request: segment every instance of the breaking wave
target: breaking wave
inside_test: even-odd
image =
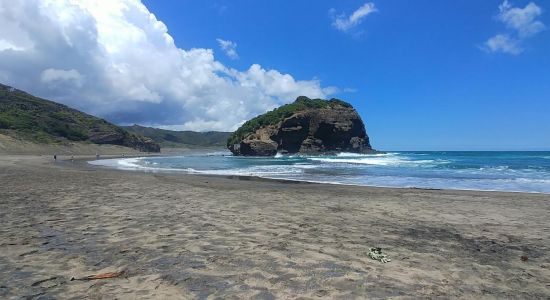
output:
[[[286,155],[278,154],[274,157],[235,157],[226,152],[217,152],[197,155],[111,159],[91,161],[91,164],[120,169],[153,172],[175,172],[195,174],[254,176],[269,178],[325,183],[391,187],[407,187],[476,190],[512,191],[550,193],[550,152],[535,153],[525,152],[396,152],[372,154],[340,153],[328,156]]]

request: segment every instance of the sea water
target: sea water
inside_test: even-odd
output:
[[[431,151],[429,152],[391,152],[383,154],[365,154],[341,153],[334,155],[315,156],[299,155],[277,155],[273,157],[241,157],[233,156],[228,152],[222,152],[177,156],[130,158],[92,161],[92,164],[114,167],[119,169],[161,172],[177,172],[222,175],[235,175],[325,183],[404,188],[408,187],[446,189],[529,192],[550,193],[550,152],[487,152]]]

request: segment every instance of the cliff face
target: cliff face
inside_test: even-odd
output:
[[[253,131],[243,135],[239,140],[228,143],[228,148],[234,155],[267,156],[275,155],[277,152],[285,154],[297,153],[314,154],[337,152],[347,152],[366,153],[373,152],[363,123],[357,112],[347,103],[338,100],[324,101],[327,103],[317,102],[321,105],[309,105],[307,101],[320,101],[301,97],[297,100],[307,104],[303,107],[273,124],[262,126]]]

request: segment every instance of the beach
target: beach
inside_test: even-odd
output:
[[[286,299],[424,298],[545,299],[550,298],[550,198],[549,194],[381,188],[292,182],[249,177],[193,175],[113,170],[89,165],[85,160],[92,157],[78,157],[74,163],[63,157],[55,163],[50,156],[1,154],[0,163],[0,298],[183,299]],[[384,264],[367,256],[370,247],[381,247],[392,261]],[[85,276],[121,271],[113,278],[86,280]]]

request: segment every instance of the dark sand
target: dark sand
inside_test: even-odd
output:
[[[116,171],[94,168],[83,163],[52,162],[49,157],[0,155],[0,299],[39,298],[169,299],[176,298],[204,299],[413,298],[495,298],[550,299],[550,195],[511,193],[374,188],[283,182],[264,180]],[[88,281],[70,281],[72,277],[80,277],[112,271],[125,271],[124,275],[117,278]],[[393,261],[385,264],[367,258],[368,247],[381,246]]]

